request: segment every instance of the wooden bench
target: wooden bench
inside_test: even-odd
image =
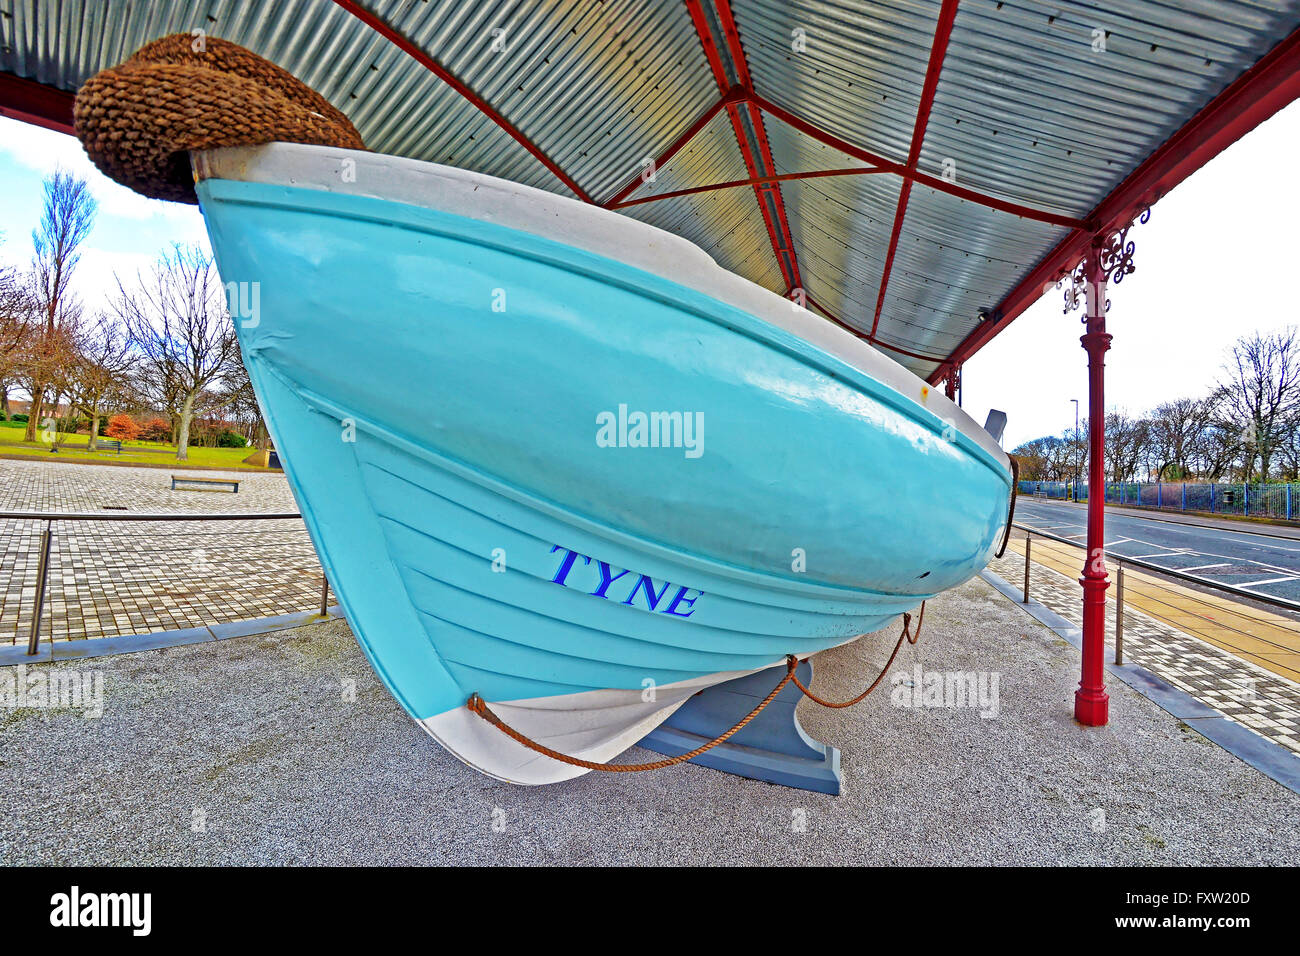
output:
[[[190,477],[192,476],[173,476],[171,478],[171,490],[222,491],[232,493],[238,493],[240,480]]]
[[[113,451],[120,455],[121,451],[121,441],[117,440],[101,439],[96,439],[95,446],[95,451]]]

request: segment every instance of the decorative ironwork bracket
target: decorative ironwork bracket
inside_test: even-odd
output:
[[[1134,260],[1135,243],[1127,237],[1135,222],[1148,223],[1152,211],[1148,206],[1138,218],[1103,240],[1093,245],[1071,273],[1058,280],[1057,289],[1065,285],[1063,314],[1068,314],[1086,303],[1088,282],[1094,255],[1104,281],[1118,285],[1124,277],[1136,271]],[[1107,312],[1111,303],[1107,300],[1104,306]]]

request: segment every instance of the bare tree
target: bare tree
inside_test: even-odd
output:
[[[1104,453],[1106,469],[1111,480],[1117,482],[1131,481],[1135,476],[1144,451],[1149,446],[1150,424],[1146,419],[1135,419],[1121,411],[1113,411],[1105,415]]]
[[[106,399],[115,394],[120,396],[125,393],[135,358],[134,348],[126,326],[116,314],[102,312],[90,326],[80,332],[78,344],[78,358],[73,371],[70,391],[75,404],[87,413],[91,421],[88,445],[92,450],[98,437],[101,411]]]
[[[1182,398],[1158,405],[1149,416],[1150,427],[1149,431],[1150,449],[1154,466],[1153,471],[1157,480],[1173,476],[1186,478],[1190,471],[1190,461],[1195,451],[1198,438],[1207,426],[1212,404],[1204,399]]]
[[[1242,455],[1243,448],[1239,426],[1233,422],[1226,390],[1220,387],[1215,389],[1203,402],[1203,421],[1193,445],[1192,458],[1201,477],[1212,482],[1216,482],[1228,475]]]
[[[1026,480],[1060,481],[1073,477],[1075,464],[1073,456],[1073,446],[1068,438],[1053,436],[1044,436],[1018,446],[1012,453],[1020,460],[1022,477]]]
[[[35,441],[37,423],[42,414],[46,391],[61,371],[68,358],[68,334],[58,335],[59,326],[74,322],[79,311],[72,299],[69,282],[80,259],[80,248],[93,227],[97,206],[86,181],[67,171],[58,169],[44,180],[44,205],[39,225],[33,232],[32,294],[37,308],[44,319],[44,328],[29,356],[26,385],[31,398],[25,441]]]
[[[26,349],[36,327],[34,321],[35,310],[28,279],[15,268],[0,265],[0,403],[0,411],[8,414],[8,389],[20,367],[26,353]]]
[[[264,450],[268,443],[264,420],[252,384],[242,360],[238,360],[231,363],[231,369],[222,383],[224,394],[225,411],[240,428],[241,433],[250,444],[255,444],[259,450]]]
[[[1244,448],[1242,480],[1250,481],[1256,460],[1260,461],[1259,478],[1267,482],[1272,460],[1285,436],[1285,428],[1295,411],[1300,395],[1300,341],[1294,326],[1277,333],[1262,336],[1259,332],[1238,339],[1224,368],[1223,394],[1231,421],[1240,428],[1240,440]]]
[[[115,310],[128,329],[140,355],[140,373],[150,393],[166,397],[169,403],[178,402],[177,460],[187,460],[190,428],[196,404],[202,393],[225,376],[238,353],[234,327],[226,312],[223,289],[212,260],[196,248],[176,245],[170,254],[164,254],[148,278],[138,276],[138,285],[129,292],[119,279]]]

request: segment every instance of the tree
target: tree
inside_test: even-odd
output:
[[[245,366],[241,359],[232,363],[231,368],[222,383],[225,397],[224,410],[239,428],[241,433],[249,444],[256,444],[261,451],[267,447],[267,433],[262,413]]]
[[[1218,481],[1230,472],[1234,464],[1243,454],[1239,427],[1231,420],[1229,407],[1224,388],[1217,388],[1203,402],[1203,421],[1193,445],[1192,458],[1201,477],[1212,482]]]
[[[1229,420],[1239,427],[1240,443],[1244,448],[1242,481],[1250,481],[1256,460],[1260,463],[1259,480],[1267,481],[1274,456],[1285,439],[1285,430],[1295,414],[1300,394],[1300,341],[1294,326],[1280,332],[1264,335],[1256,332],[1238,339],[1224,368],[1225,379],[1221,384]]]
[[[1146,419],[1135,419],[1120,411],[1113,411],[1106,414],[1105,419],[1104,451],[1106,468],[1112,481],[1119,482],[1131,481],[1135,476],[1144,451],[1149,444],[1150,424]]]
[[[1198,439],[1208,423],[1212,404],[1203,399],[1182,398],[1158,405],[1149,416],[1149,437],[1155,461],[1154,473],[1157,480],[1165,479],[1167,471],[1176,472],[1178,477],[1186,477],[1190,471],[1189,463],[1195,451]]]
[[[1072,446],[1067,439],[1055,436],[1045,436],[1020,445],[1012,453],[1021,461],[1021,477],[1025,480],[1061,481],[1073,475],[1074,462],[1071,456]]]
[[[161,442],[166,442],[170,439],[172,431],[171,425],[166,419],[159,417],[154,417],[147,420],[142,427],[141,438],[148,441]]]
[[[82,331],[79,337],[77,358],[72,375],[72,395],[77,404],[89,415],[91,423],[88,444],[93,450],[99,431],[100,412],[106,397],[123,391],[134,361],[133,347],[127,329],[117,316],[110,313],[101,313],[93,325]]]
[[[25,441],[35,441],[37,424],[41,416],[46,390],[60,374],[69,358],[68,331],[60,335],[59,328],[74,323],[79,310],[70,289],[71,278],[80,258],[80,248],[93,227],[97,206],[86,181],[59,168],[45,179],[43,212],[38,226],[33,232],[32,293],[35,306],[44,321],[44,328],[28,357],[26,386],[31,398]],[[56,415],[58,394],[54,395]]]
[[[189,434],[196,404],[203,392],[223,379],[238,356],[234,327],[226,313],[223,289],[212,260],[196,248],[175,245],[171,253],[163,255],[148,278],[137,276],[138,285],[129,292],[119,278],[114,308],[128,329],[140,356],[140,378],[150,393],[164,398],[168,409],[178,403],[177,460],[188,459]]]
[[[8,388],[24,359],[27,345],[35,328],[35,306],[31,293],[29,278],[13,268],[0,264],[0,394],[0,411],[8,414]]]
[[[113,415],[109,420],[104,434],[109,438],[125,441],[134,440],[139,436],[141,429],[137,422],[129,415],[122,413]]]
[[[1047,479],[1046,453],[1042,443],[1050,439],[1040,438],[1022,444],[1014,449],[1011,453],[1019,462],[1019,475],[1021,480],[1036,481]]]

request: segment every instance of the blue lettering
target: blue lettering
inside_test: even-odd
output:
[[[643,593],[648,611],[688,618],[694,613],[696,601],[705,594],[702,590],[676,585],[666,579],[660,588],[651,576],[626,569],[618,570],[608,562],[596,559],[599,581],[595,590],[590,592],[591,596],[609,600],[609,589],[613,583],[630,574],[636,575],[636,581],[626,599],[621,602],[624,606],[635,607],[638,593]],[[568,579],[579,557],[589,567],[593,562],[593,558],[557,544],[551,547],[550,553],[562,552],[562,557],[551,581],[563,587],[568,587]],[[669,590],[676,588],[670,601],[668,597]],[[666,607],[659,606],[666,601]]]
[[[610,585],[616,580],[629,573],[627,570],[623,570],[617,575],[611,575],[611,566],[606,562],[597,560],[599,570],[601,577],[601,581],[597,590],[591,593],[595,596],[602,598],[607,598],[607,591]]]
[[[664,612],[664,613],[684,617],[690,617],[693,612],[693,606],[696,600],[704,594],[701,590],[693,597],[684,601],[685,594],[692,589],[681,586]],[[692,608],[692,610],[685,613],[681,613],[676,610],[681,603]]]
[[[633,606],[633,602],[638,592],[644,590],[649,610],[655,611],[659,602],[672,584],[666,581],[658,594],[654,593],[654,582],[649,576],[642,574],[626,600],[622,603],[629,606]]]
[[[551,548],[551,553],[562,550],[566,553],[552,581],[566,587],[566,579],[577,557],[582,556],[585,564],[590,564],[591,558],[568,549],[563,549],[558,544]]]

